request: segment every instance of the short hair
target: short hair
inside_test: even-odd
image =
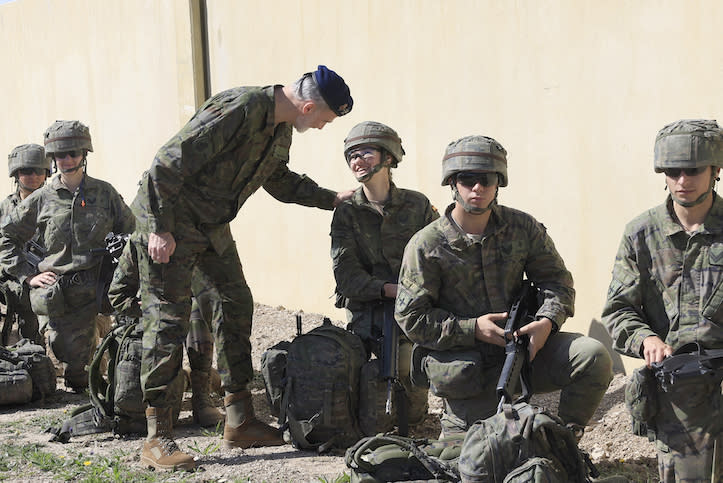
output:
[[[303,101],[312,101],[316,104],[324,108],[329,109],[327,102],[324,99],[312,72],[305,74],[293,83],[292,88],[294,96]]]

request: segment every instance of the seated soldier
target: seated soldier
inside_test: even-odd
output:
[[[0,242],[0,264],[4,271],[30,287],[30,299],[33,310],[38,317],[41,331],[46,331],[50,348],[55,356],[63,365],[64,384],[75,392],[82,392],[88,385],[88,374],[86,368],[97,345],[97,315],[101,310],[98,293],[104,286],[98,278],[106,244],[105,238],[108,233],[130,233],[135,227],[135,218],[119,193],[109,183],[87,176],[86,169],[88,153],[93,151],[89,129],[79,121],[56,121],[44,132],[45,154],[52,159],[59,173],[46,184],[32,193],[3,220]],[[39,243],[45,248],[45,257],[36,268],[29,265],[23,248],[37,234]]]
[[[561,389],[558,415],[580,438],[612,379],[612,364],[610,355],[601,343],[589,337],[558,331],[564,321],[573,314],[574,291],[572,277],[543,226],[528,214],[496,204],[498,189],[508,184],[506,151],[496,140],[482,136],[467,136],[449,144],[442,161],[442,185],[450,185],[454,198],[444,215],[413,236],[406,248],[401,266],[396,307],[397,321],[411,341],[432,351],[440,363],[465,357],[472,365],[469,371],[443,370],[427,371],[432,389],[445,387],[442,421],[444,436],[465,431],[477,420],[486,418],[495,413],[498,402],[496,386],[505,358],[504,324],[511,306],[521,288],[524,274],[539,288],[544,298],[534,320],[516,332],[516,337],[528,336],[533,390],[541,393]]]
[[[50,174],[50,163],[42,146],[35,144],[25,144],[14,148],[8,157],[9,176],[15,180],[16,190],[0,203],[0,220],[4,220],[21,201],[44,184],[46,179]],[[9,333],[13,323],[14,315],[18,315],[18,327],[21,337],[29,339],[38,344],[44,346],[44,340],[39,333],[38,320],[31,307],[29,295],[29,287],[8,274],[3,274],[1,284],[7,310],[6,319],[3,334]],[[39,235],[36,231],[32,241],[36,243]],[[9,342],[3,340],[3,345]]]
[[[389,309],[389,316],[393,318],[393,306],[397,291],[397,280],[404,248],[413,234],[440,216],[425,196],[419,192],[397,188],[392,181],[391,169],[397,167],[404,154],[400,138],[394,130],[382,123],[367,121],[354,126],[344,142],[344,153],[350,170],[361,185],[350,199],[339,205],[335,210],[331,227],[333,269],[336,281],[337,306],[346,308],[350,330],[361,337],[369,354],[382,358],[382,329],[386,304]],[[402,333],[398,350],[399,374],[407,396],[409,424],[420,423],[426,415],[428,397],[426,388],[415,387],[411,384],[409,374],[411,355],[411,344]]]

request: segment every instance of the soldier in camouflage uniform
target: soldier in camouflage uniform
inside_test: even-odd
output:
[[[684,345],[695,342],[705,349],[723,349],[723,201],[713,190],[723,163],[723,131],[713,120],[682,120],[665,126],[656,137],[654,153],[654,171],[665,173],[666,185],[670,193],[664,203],[640,215],[627,225],[617,255],[602,317],[613,339],[615,349],[622,354],[643,359],[648,366],[665,358]],[[712,383],[708,378],[673,385],[671,392],[657,391],[659,411],[654,419],[660,478],[664,482],[723,482],[723,421],[720,377]]]
[[[93,354],[96,344],[96,316],[100,309],[97,294],[99,288],[98,277],[103,254],[94,252],[106,248],[105,237],[109,232],[128,233],[134,229],[134,217],[118,192],[108,183],[88,176],[85,171],[87,153],[93,150],[88,127],[78,121],[56,121],[44,133],[46,156],[52,158],[60,174],[31,194],[4,220],[0,242],[0,265],[4,271],[30,287],[30,299],[33,310],[39,317],[41,328],[47,330],[50,347],[58,360],[64,363],[64,376],[66,385],[78,393],[88,386],[88,375],[85,367]],[[25,261],[24,246],[37,232],[46,252],[36,271]]]
[[[229,224],[250,195],[262,187],[278,200],[330,210],[352,193],[340,194],[320,187],[308,177],[289,171],[288,164],[293,126],[300,132],[323,126],[351,110],[352,102],[348,88],[341,77],[323,65],[288,86],[240,87],[221,92],[207,101],[184,127],[159,150],[150,169],[143,178],[132,208],[137,218],[137,231],[130,239],[138,248],[144,340],[141,382],[147,404],[148,435],[141,457],[142,463],[160,469],[190,469],[196,466],[191,456],[179,450],[172,438],[171,415],[165,388],[181,371],[182,342],[188,333],[192,271],[195,267],[219,290],[223,314],[214,329],[218,367],[225,393],[226,421],[223,440],[226,447],[243,447],[284,444],[281,433],[256,419],[247,385],[253,377],[250,342],[253,299],[245,280]]]
[[[210,324],[206,322],[222,316],[218,294],[212,285],[204,284],[199,270],[194,269],[192,279],[193,298],[189,332],[185,344],[191,369],[190,378],[192,393],[191,405],[194,422],[202,426],[213,426],[224,420],[224,416],[215,406],[209,394],[209,384],[213,355],[213,337],[209,329]],[[139,284],[138,258],[135,244],[127,243],[120,257],[108,293],[109,300],[117,315],[133,319],[141,319],[140,299],[138,294]],[[180,385],[180,380],[175,383]]]
[[[9,176],[15,179],[16,191],[0,203],[0,220],[4,220],[17,205],[30,194],[42,186],[50,173],[50,163],[45,154],[44,148],[36,144],[24,144],[13,149],[8,157]],[[5,323],[12,324],[11,310],[18,314],[19,318],[18,322],[20,335],[33,341],[37,344],[44,346],[44,340],[40,335],[37,317],[32,310],[29,295],[29,287],[21,283],[15,278],[4,274],[1,282],[8,309]],[[32,240],[37,241],[38,236],[37,232]]]
[[[394,130],[384,124],[368,121],[354,126],[344,142],[344,154],[350,169],[361,185],[351,198],[336,208],[331,226],[331,253],[336,284],[337,306],[346,308],[350,330],[361,337],[369,353],[381,357],[384,302],[393,304],[397,291],[397,281],[404,247],[413,234],[440,216],[424,195],[419,192],[397,188],[391,180],[391,169],[397,167],[404,153],[400,138]],[[413,425],[422,421],[427,411],[427,389],[412,386],[409,376],[412,344],[401,334],[399,348],[399,373],[409,401],[409,422]]]
[[[508,311],[521,288],[524,274],[540,289],[544,299],[533,321],[518,331],[518,336],[527,335],[532,366],[532,382],[535,393],[561,389],[559,415],[581,438],[582,430],[596,409],[612,378],[612,359],[602,344],[590,337],[558,331],[566,319],[573,314],[574,291],[572,278],[543,225],[528,214],[496,204],[498,189],[508,184],[506,151],[496,140],[482,136],[467,136],[449,144],[442,162],[442,185],[451,185],[455,202],[446,209],[446,214],[414,235],[406,247],[401,267],[396,305],[396,319],[411,341],[432,351],[426,360],[441,363],[433,372],[430,363],[424,362],[432,391],[445,399],[442,426],[444,434],[466,431],[473,422],[494,415],[497,404],[496,386],[505,357],[504,325]]]

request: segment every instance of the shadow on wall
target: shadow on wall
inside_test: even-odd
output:
[[[588,333],[588,336],[596,339],[602,343],[607,349],[611,356],[613,364],[613,373],[622,373],[623,375],[627,375],[621,355],[614,350],[612,346],[613,341],[603,324],[596,319],[592,319]]]

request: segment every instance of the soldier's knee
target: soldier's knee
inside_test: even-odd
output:
[[[613,376],[612,366],[613,366],[611,355],[604,345],[595,339],[590,337],[584,337],[578,340],[578,352],[575,358],[580,372],[585,374],[585,378],[592,377],[596,381],[607,385],[612,380]]]

